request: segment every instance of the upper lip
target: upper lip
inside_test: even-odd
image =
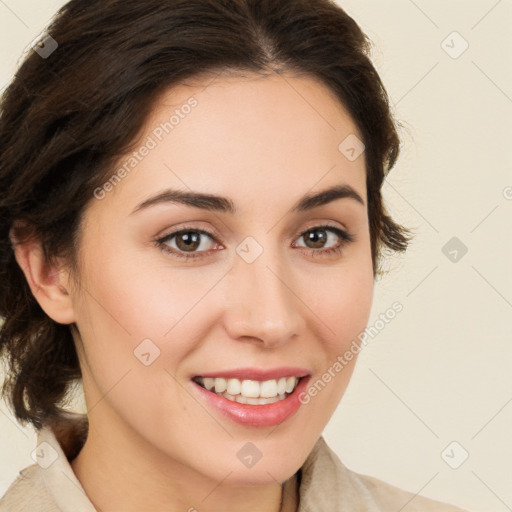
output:
[[[268,380],[294,376],[299,378],[309,375],[310,373],[306,368],[294,367],[260,368],[253,368],[247,367],[237,369],[213,371],[196,375],[193,377],[199,377],[214,378],[216,377],[228,379],[232,378],[236,378],[240,380],[253,380],[264,381]]]

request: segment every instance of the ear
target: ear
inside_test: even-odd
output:
[[[33,295],[45,313],[57,323],[66,324],[73,324],[76,320],[70,293],[69,280],[69,274],[63,265],[58,262],[50,264],[46,261],[40,241],[32,239],[19,243],[12,237],[16,260],[24,274]]]

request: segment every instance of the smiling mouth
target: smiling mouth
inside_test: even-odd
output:
[[[278,378],[262,381],[255,380],[230,378],[194,377],[192,380],[205,389],[215,394],[223,397],[229,400],[243,404],[256,405],[264,405],[271,404],[286,399],[296,388],[301,378],[293,376]]]

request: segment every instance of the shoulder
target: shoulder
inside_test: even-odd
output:
[[[44,483],[41,473],[40,468],[36,463],[21,470],[16,479],[9,487],[4,495],[0,500],[0,512],[36,512],[40,511],[49,512],[58,512],[58,508],[55,508],[54,502]]]
[[[372,476],[361,474],[348,470],[351,474],[354,482],[357,482],[358,487],[362,489],[372,497],[372,499],[381,510],[384,507],[390,507],[407,512],[429,512],[434,510],[437,512],[467,512],[460,508],[450,504],[440,502],[402,489],[387,483]]]
[[[352,471],[343,464],[334,451],[330,449],[323,437],[320,437],[301,469],[300,504],[299,512],[310,510],[320,511],[341,510],[357,510],[363,512],[379,512],[383,510],[400,510],[405,512],[467,512],[458,507],[420,496],[414,493],[404,490],[371,476]]]
[[[83,415],[69,412],[62,421],[45,424],[38,434],[37,440],[36,463],[21,470],[18,476],[0,500],[0,512],[95,512],[94,508],[73,471],[70,461],[79,451],[84,440],[85,424]]]

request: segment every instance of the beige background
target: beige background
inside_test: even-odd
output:
[[[378,282],[370,325],[397,300],[404,309],[373,338],[362,352],[348,391],[324,433],[328,442],[352,470],[373,475],[412,491],[478,511],[494,512],[512,510],[512,264],[512,69],[511,0],[347,0],[338,2],[352,15],[375,43],[374,59],[392,99],[396,115],[404,124],[402,157],[384,187],[385,198],[397,219],[415,229],[418,234],[407,256],[390,262],[391,273]],[[0,89],[10,80],[20,54],[41,31],[63,1],[51,0],[0,0]],[[22,468],[33,463],[30,454],[35,446],[35,432],[18,427],[2,402],[0,409],[0,496]],[[454,465],[465,449],[470,457],[457,469],[452,469],[440,455],[453,440],[458,443],[446,458]],[[441,250],[453,236],[469,249],[464,256],[456,246]],[[470,46],[460,56],[465,40]]]

